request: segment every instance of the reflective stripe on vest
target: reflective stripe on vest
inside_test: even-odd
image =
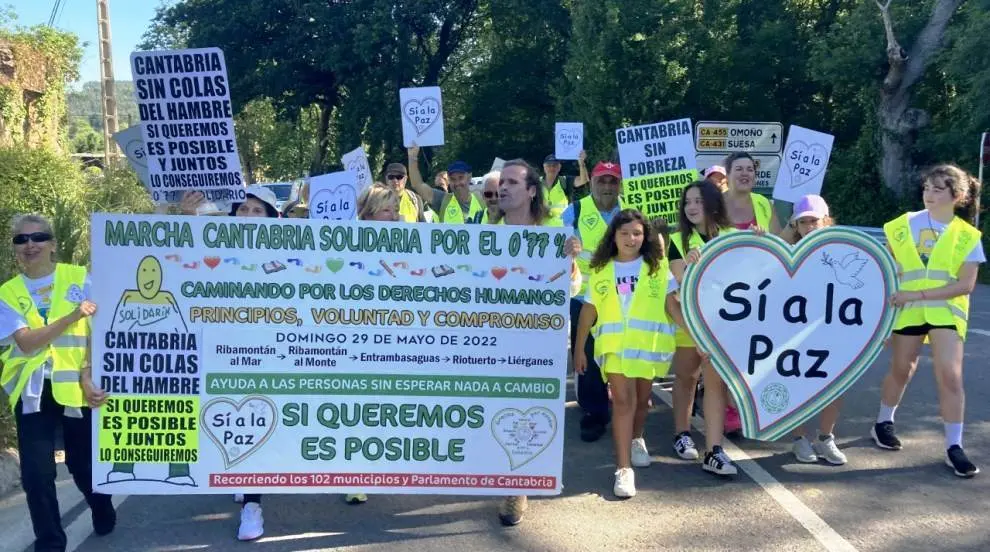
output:
[[[590,273],[590,262],[595,251],[607,232],[608,225],[595,203],[591,195],[580,200],[580,218],[577,222],[577,228],[582,244],[582,250],[575,260],[583,278],[579,295],[585,295]],[[621,199],[617,205],[622,208]]]
[[[889,246],[902,271],[899,279],[901,291],[924,291],[942,287],[956,281],[967,256],[979,242],[982,233],[956,216],[934,245],[926,267],[922,261],[911,229],[909,218],[906,214],[884,225],[884,232]],[[945,300],[924,300],[909,302],[900,311],[895,321],[894,330],[923,325],[944,326],[954,325],[961,338],[965,339],[968,321],[969,296],[965,295]]]
[[[60,405],[71,407],[83,407],[85,403],[80,383],[80,369],[85,359],[89,325],[84,318],[69,326],[67,330],[48,345],[31,354],[23,352],[14,342],[0,357],[4,367],[0,378],[12,409],[15,406],[25,386],[35,372],[51,359],[51,380],[53,396]],[[84,267],[57,263],[54,275],[48,319],[53,321],[72,314],[78,305],[66,298],[73,285],[81,291],[85,284],[86,271]],[[16,312],[22,314],[31,330],[45,327],[45,320],[41,317],[20,274],[0,286],[0,299]]]
[[[442,205],[440,214],[442,223],[453,224],[465,224],[465,218],[460,203],[453,194],[447,194]],[[483,209],[480,203],[475,196],[471,194],[471,200],[467,219],[473,223],[478,215]]]
[[[656,373],[666,373],[676,347],[674,337],[675,327],[667,318],[665,308],[668,274],[668,263],[664,259],[655,274],[649,274],[649,264],[643,261],[627,314],[623,314],[618,293],[616,289],[614,261],[599,270],[592,271],[588,282],[591,302],[597,310],[597,319],[592,331],[595,338],[594,357],[603,363],[607,354],[616,354],[631,371],[652,370]]]

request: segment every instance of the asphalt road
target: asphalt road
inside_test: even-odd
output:
[[[981,286],[974,295],[965,369],[967,400],[966,450],[986,472],[969,481],[956,478],[943,463],[944,445],[930,360],[926,357],[896,416],[904,450],[894,453],[874,448],[867,436],[877,411],[880,384],[890,360],[886,352],[847,395],[836,436],[850,461],[843,467],[797,464],[785,443],[734,442],[741,450],[740,475],[728,481],[704,473],[698,464],[677,459],[669,445],[673,431],[670,410],[660,399],[650,416],[646,440],[655,459],[652,467],[637,470],[638,497],[622,502],[611,497],[613,462],[610,439],[587,445],[577,438],[577,404],[568,403],[563,496],[532,501],[524,523],[514,528],[500,527],[495,512],[498,499],[424,496],[374,496],[363,506],[348,506],[336,495],[269,496],[265,498],[266,536],[252,544],[237,543],[238,507],[228,495],[192,497],[130,497],[121,502],[117,532],[101,539],[90,535],[89,517],[70,481],[59,484],[73,551],[86,552],[217,551],[253,549],[266,552],[346,549],[359,551],[490,550],[579,551],[620,547],[629,550],[713,550],[982,551],[990,548],[990,527],[986,522],[990,501],[990,382],[985,369],[990,352],[990,287]],[[32,542],[22,497],[16,494],[0,499],[0,551],[22,552]],[[700,446],[705,438],[695,433]]]

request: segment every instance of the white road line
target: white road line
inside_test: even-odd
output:
[[[722,446],[739,468],[758,484],[786,511],[798,522],[829,552],[858,552],[856,548],[833,529],[810,508],[765,470],[745,452],[729,440],[724,440]],[[654,395],[672,408],[672,401],[670,393],[661,389],[655,383]],[[692,426],[701,434],[705,435],[703,420],[696,417],[692,419]]]
[[[87,505],[79,515],[65,530],[67,537],[67,552],[73,552],[93,533],[91,513]],[[113,503],[118,512],[118,521],[120,505],[129,497],[126,495],[113,495]]]
[[[990,337],[990,331],[980,329],[972,328],[968,328],[968,332],[974,333],[979,335],[986,336]]]

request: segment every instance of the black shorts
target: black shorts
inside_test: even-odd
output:
[[[955,331],[957,328],[953,325],[933,325],[925,323],[917,326],[910,326],[895,330],[891,333],[907,336],[927,336],[931,330],[938,329],[947,329]]]

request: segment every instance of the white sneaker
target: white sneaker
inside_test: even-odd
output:
[[[613,492],[616,497],[623,498],[630,498],[636,495],[636,491],[634,479],[634,471],[630,468],[619,468],[615,473],[615,480]]]
[[[794,440],[791,447],[793,454],[799,462],[806,463],[816,463],[818,458],[809,440],[803,436]]]
[[[245,505],[241,511],[241,521],[237,536],[239,540],[244,541],[254,540],[262,536],[264,532],[264,520],[260,505],[252,502]]]
[[[847,457],[837,446],[835,442],[834,437],[830,435],[824,442],[819,437],[813,444],[813,448],[819,458],[823,459],[827,462],[834,465],[844,465],[847,461]]]
[[[631,464],[635,467],[649,467],[652,461],[643,438],[637,438],[632,440],[631,445]]]
[[[687,431],[678,435],[675,440],[673,446],[675,451],[681,459],[690,460],[697,460],[699,457],[699,453],[691,436]]]

